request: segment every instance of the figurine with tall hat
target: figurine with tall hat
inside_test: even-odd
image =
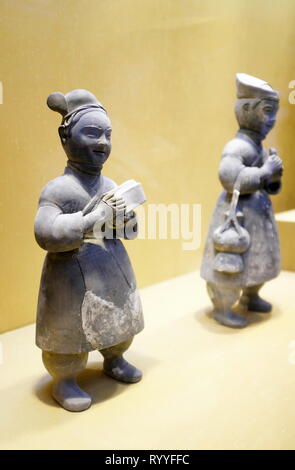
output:
[[[260,290],[264,283],[276,277],[280,269],[280,254],[278,234],[271,202],[269,195],[277,194],[281,189],[282,161],[273,147],[268,151],[262,146],[262,142],[275,124],[279,103],[279,94],[265,81],[241,72],[236,76],[237,96],[235,114],[240,128],[234,138],[227,143],[223,151],[219,168],[219,177],[223,190],[218,200],[209,229],[201,269],[201,275],[207,282],[208,293],[213,304],[213,317],[220,324],[234,328],[241,328],[247,325],[251,312],[266,314],[271,311],[272,305],[260,296]]]
[[[114,379],[128,383],[139,382],[142,373],[122,356],[129,347],[135,335],[143,329],[142,308],[132,267],[125,249],[119,238],[134,239],[137,235],[136,214],[131,210],[127,212],[124,198],[116,195],[116,183],[100,173],[110,154],[112,125],[106,110],[91,92],[84,90],[73,90],[65,95],[58,92],[52,93],[47,100],[49,108],[60,113],[63,118],[58,130],[61,142],[68,159],[64,173],[48,183],[42,191],[35,221],[35,236],[39,245],[48,252],[44,263],[40,286],[37,316],[36,343],[41,348],[44,365],[53,378],[53,397],[64,408],[71,411],[83,411],[91,406],[91,397],[77,384],[77,378],[86,365],[89,351],[98,350],[104,358],[103,368],[105,373]]]

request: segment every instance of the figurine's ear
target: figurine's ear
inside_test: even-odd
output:
[[[243,110],[248,112],[249,110],[249,102],[247,102],[243,104]]]
[[[66,143],[67,135],[66,127],[64,125],[60,125],[62,126],[59,126],[58,130],[61,141],[63,145]]]

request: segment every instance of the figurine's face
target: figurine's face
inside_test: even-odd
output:
[[[102,111],[93,110],[83,114],[77,121],[70,125],[68,135],[63,143],[66,152],[69,159],[73,162],[78,164],[82,170],[85,165],[85,170],[89,170],[93,167],[94,172],[101,170],[111,151],[111,134],[112,130],[111,123],[107,115]]]
[[[260,134],[262,138],[265,138],[266,136],[274,126],[276,121],[276,115],[279,107],[279,103],[277,101],[269,99],[264,99],[260,101],[254,100],[249,101],[242,106],[242,109],[238,116],[238,119],[241,126],[247,128],[256,132]]]
[[[255,112],[256,119],[253,120],[255,124],[256,130],[261,134],[263,138],[267,135],[274,126],[276,121],[276,116],[278,109],[278,102],[273,100],[261,100],[254,110]]]

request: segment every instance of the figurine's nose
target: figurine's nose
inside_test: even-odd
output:
[[[105,147],[107,144],[108,143],[106,138],[105,134],[103,134],[98,138],[97,142],[98,146],[103,147]]]
[[[274,119],[270,119],[268,122],[268,127],[274,127],[276,120]]]

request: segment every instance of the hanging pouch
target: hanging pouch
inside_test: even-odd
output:
[[[250,236],[248,232],[240,223],[238,219],[243,213],[237,213],[237,206],[240,194],[240,183],[243,169],[239,174],[234,186],[229,212],[227,213],[225,222],[213,232],[213,239],[214,247],[217,252],[214,259],[214,263],[213,267],[215,271],[231,274],[241,273],[244,269],[244,266],[242,254],[246,252],[250,245]]]

